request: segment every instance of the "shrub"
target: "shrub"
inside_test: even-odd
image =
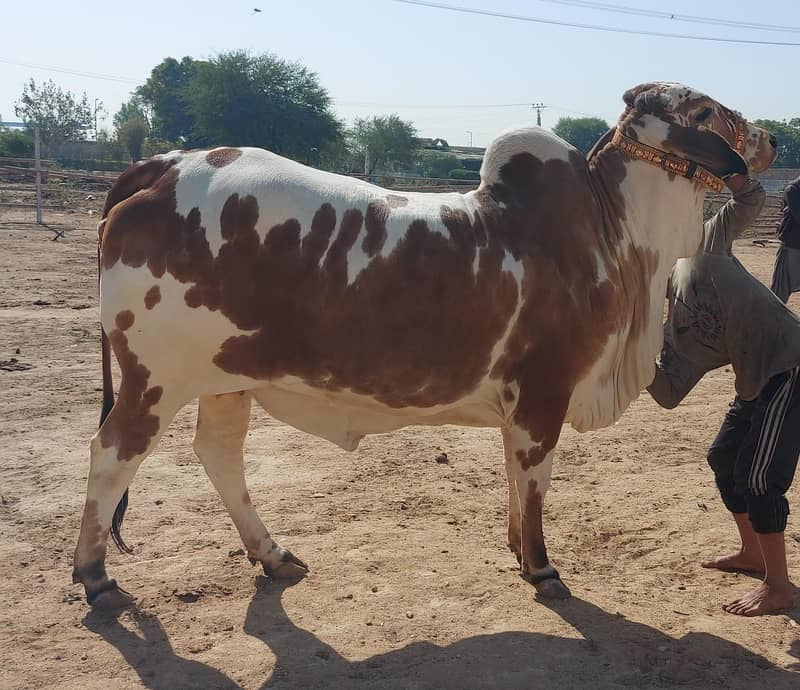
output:
[[[24,130],[0,130],[0,156],[11,157],[32,158],[34,154],[34,143],[32,134]]]
[[[470,170],[460,168],[458,169],[450,170],[448,174],[449,178],[457,180],[480,180],[480,175],[478,171]]]

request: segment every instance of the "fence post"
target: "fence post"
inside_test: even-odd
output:
[[[41,170],[40,129],[37,125],[34,129],[34,145],[35,149],[34,153],[35,159],[36,185],[36,223],[40,225],[42,224],[42,200],[41,177]]]

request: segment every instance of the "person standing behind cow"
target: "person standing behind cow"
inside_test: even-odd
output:
[[[785,304],[793,292],[800,291],[800,176],[788,184],[784,191],[783,198],[784,203],[780,222],[777,231],[777,236],[780,244],[776,254],[771,285],[772,290]]]
[[[732,614],[754,616],[793,606],[794,589],[788,577],[784,540],[789,508],[785,495],[793,479],[800,448],[800,321],[777,297],[743,267],[732,253],[732,243],[758,216],[766,196],[759,182],[737,175],[726,180],[734,196],[704,225],[704,243],[693,257],[678,261],[668,283],[669,312],[664,328],[664,347],[657,362],[655,378],[647,390],[660,406],[673,409],[708,371],[731,363],[735,372],[737,395],[707,456],[725,507],[733,514],[741,539],[740,551],[702,563],[703,567],[764,573],[764,579],[754,591],[722,607]]]

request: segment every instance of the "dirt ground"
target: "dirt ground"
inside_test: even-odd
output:
[[[545,512],[549,552],[575,597],[559,604],[536,602],[533,588],[518,577],[514,558],[505,547],[506,491],[499,431],[458,428],[414,428],[366,439],[354,454],[287,427],[254,410],[246,461],[252,499],[272,534],[312,566],[307,578],[291,586],[268,581],[243,557],[238,536],[190,447],[196,409],[185,408],[134,480],[124,533],[136,554],[109,553],[109,572],[138,597],[138,605],[116,617],[91,611],[70,577],[88,467],[88,445],[99,416],[101,375],[96,291],[94,218],[82,213],[49,218],[70,228],[57,242],[47,230],[24,224],[21,210],[0,216],[0,675],[1,688],[407,688],[800,687],[800,611],[748,620],[725,614],[720,605],[755,586],[751,577],[701,570],[698,559],[735,547],[734,529],[718,498],[704,455],[734,391],[730,369],[708,376],[676,412],[661,411],[647,396],[639,399],[614,428],[583,435],[564,429]],[[738,256],[761,279],[767,281],[775,247],[757,247],[749,240],[738,244]],[[800,583],[800,524],[792,514],[786,536],[790,570]],[[800,491],[794,487],[789,502],[800,507]],[[434,461],[441,451],[449,455],[448,465]]]

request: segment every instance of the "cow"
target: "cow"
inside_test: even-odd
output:
[[[706,95],[677,83],[649,83],[627,90],[618,124],[590,159],[540,127],[502,132],[486,150],[477,190],[466,193],[398,193],[348,177],[315,170],[260,149],[227,147],[159,155],[130,166],[110,189],[98,231],[104,410],[90,449],[90,470],[73,574],[92,605],[111,609],[133,600],[105,571],[108,534],[122,550],[129,550],[120,533],[130,481],[179,409],[199,398],[194,450],[236,525],[251,561],[273,577],[297,577],[308,566],[272,538],[252,506],[245,481],[242,450],[253,400],[274,418],[352,451],[364,436],[412,425],[467,425],[502,429],[509,500],[508,543],[525,578],[546,598],[571,595],[548,559],[542,527],[542,508],[561,427],[567,422],[580,432],[612,425],[654,376],[654,360],[661,347],[665,281],[676,259],[693,254],[701,242],[704,198],[707,188],[721,189],[723,175],[768,169],[776,157],[776,139]],[[112,349],[122,373],[118,396],[114,401],[110,364]]]

